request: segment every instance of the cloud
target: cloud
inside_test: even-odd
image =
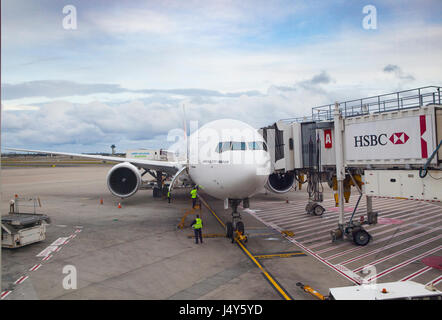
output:
[[[402,80],[415,80],[414,76],[413,76],[410,74],[405,74],[402,70],[398,65],[389,64],[384,67],[383,71],[387,73],[391,73],[395,75],[398,78]]]
[[[194,88],[172,89],[145,89],[133,90],[124,88],[116,84],[91,84],[60,80],[41,80],[37,81],[31,81],[14,84],[4,83],[2,86],[3,100],[11,100],[32,97],[41,97],[54,98],[89,95],[100,93],[118,94],[123,93],[150,94],[158,94],[175,95],[197,97],[238,97],[242,95],[260,95],[259,91],[254,90],[223,93],[215,90],[199,89]]]
[[[41,80],[39,81],[32,81],[15,84],[10,84],[6,83],[2,84],[3,100],[9,100],[30,97],[44,97],[55,98],[76,95],[85,95],[102,92],[113,93],[117,93],[126,91],[118,85],[110,84],[83,84],[69,81],[59,80]]]
[[[292,90],[279,89],[275,85],[264,93],[256,92],[250,93],[220,94],[219,92],[186,90],[170,90],[150,97],[118,103],[112,102],[105,103],[97,101],[86,103],[75,103],[59,100],[39,104],[38,109],[4,109],[2,120],[2,146],[50,149],[57,151],[70,150],[79,152],[106,151],[113,142],[121,148],[146,147],[167,147],[169,143],[165,138],[170,130],[182,128],[183,117],[182,104],[186,105],[186,116],[188,121],[197,121],[200,127],[210,121],[225,118],[241,120],[259,128],[282,118],[310,114],[310,107],[332,101],[334,95],[329,92],[312,95],[310,91],[299,85],[294,85]],[[177,92],[183,95],[176,96]]]

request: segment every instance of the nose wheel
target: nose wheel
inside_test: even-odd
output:
[[[234,243],[236,239],[247,242],[247,236],[245,236],[245,229],[244,224],[241,220],[241,215],[237,212],[237,208],[240,202],[240,200],[231,200],[232,210],[232,221],[230,221],[225,224],[226,236],[227,238],[231,239],[231,242]]]

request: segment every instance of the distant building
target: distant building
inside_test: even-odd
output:
[[[127,150],[126,153],[126,158],[139,159],[154,160],[158,160],[167,161],[169,152],[165,151],[161,149],[137,149],[135,150]]]

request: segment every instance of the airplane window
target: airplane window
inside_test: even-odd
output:
[[[218,153],[221,153],[225,151],[232,150],[232,142],[219,142],[219,143],[215,151]]]
[[[246,143],[244,142],[232,142],[232,150],[246,150]]]
[[[218,153],[221,153],[225,151],[234,150],[246,150],[246,143],[244,142],[219,142],[215,151]]]
[[[232,142],[223,142],[222,151],[222,152],[226,151],[231,150],[232,144]]]
[[[257,143],[255,142],[250,142],[248,143],[249,145],[249,149],[252,150],[257,150]]]
[[[255,142],[249,142],[249,149],[254,150],[263,150],[267,151],[267,147],[265,143],[263,142],[257,141],[253,141]]]

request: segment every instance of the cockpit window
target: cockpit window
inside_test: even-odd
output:
[[[232,149],[232,142],[219,142],[218,146],[217,147],[216,152],[221,153],[225,151],[233,150]]]
[[[232,142],[232,150],[246,150],[246,143],[244,142]]]
[[[218,153],[221,153],[227,151],[234,150],[238,150],[243,151],[247,149],[247,145],[249,150],[263,150],[267,151],[267,147],[265,143],[260,141],[256,142],[243,142],[231,141],[229,142],[219,142],[215,151]]]
[[[248,145],[250,146],[248,146],[250,150],[263,150],[267,151],[267,147],[265,143],[260,141],[255,141],[253,142],[249,142]]]

